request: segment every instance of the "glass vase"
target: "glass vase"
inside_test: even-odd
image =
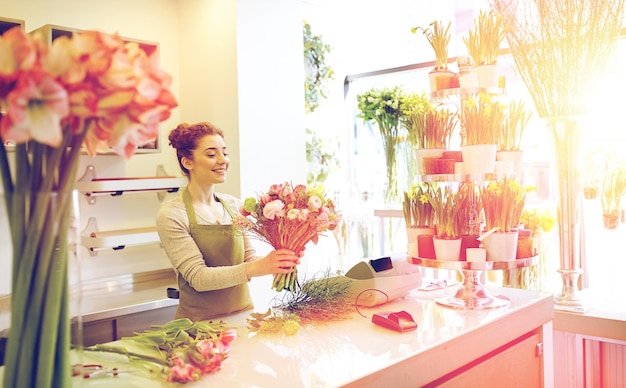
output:
[[[555,304],[566,306],[582,306],[583,302],[578,290],[578,280],[582,272],[581,265],[581,223],[583,194],[581,168],[582,159],[580,151],[583,117],[569,116],[548,118],[546,122],[552,149],[554,181],[556,185],[555,190],[557,197],[557,217],[560,247],[560,263],[558,271],[562,280],[562,291],[555,296]]]
[[[72,190],[65,192],[48,191],[44,192],[16,192],[12,199],[13,206],[9,226],[13,230],[12,253],[11,303],[3,382],[5,387],[67,387],[72,385],[72,364],[81,364],[82,334],[82,319],[80,302],[79,225],[77,192]],[[79,351],[70,353],[72,348]]]

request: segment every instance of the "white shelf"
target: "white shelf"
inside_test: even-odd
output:
[[[81,242],[92,254],[105,249],[112,249],[117,250],[125,248],[127,246],[144,245],[160,242],[159,237],[155,227],[147,227],[145,228],[128,229],[122,230],[93,232],[88,235],[81,236]]]
[[[187,185],[187,179],[183,177],[168,176],[161,165],[157,167],[157,175],[148,177],[116,178],[105,178],[99,179],[95,177],[95,168],[91,165],[87,167],[83,176],[77,181],[75,186],[77,190],[85,196],[90,204],[95,203],[95,197],[104,195],[119,196],[125,193],[134,193],[151,191],[155,191],[159,193],[170,192],[175,192]],[[164,198],[159,195],[159,199]]]
[[[121,250],[128,246],[145,245],[159,243],[160,240],[155,226],[107,231],[98,231],[97,222],[95,217],[90,217],[86,226],[81,235],[81,244],[89,251],[92,256],[96,256],[99,251],[110,249],[117,250]]]
[[[105,194],[116,195],[120,195],[125,192],[148,191],[152,190],[174,192],[186,184],[186,179],[168,176],[162,177],[147,177],[125,178],[100,179],[89,181],[78,181],[76,184],[76,189],[88,197]]]

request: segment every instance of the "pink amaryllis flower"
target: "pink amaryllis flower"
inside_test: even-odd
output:
[[[33,139],[41,143],[56,147],[61,143],[62,137],[61,120],[69,114],[68,96],[66,90],[49,75],[39,71],[32,71],[21,75],[12,91],[7,96],[8,107],[7,116],[2,118],[0,129],[3,139],[11,139],[17,143],[23,143]]]

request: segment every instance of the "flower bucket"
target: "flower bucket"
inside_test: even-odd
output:
[[[410,227],[406,228],[407,234],[407,239],[408,243],[407,248],[408,255],[411,257],[419,257],[419,235],[428,235],[433,236],[435,233],[435,229],[431,227]]]
[[[420,258],[431,259],[436,259],[436,256],[434,248],[434,235],[425,234],[417,236],[418,240],[418,253]]]
[[[466,174],[484,174],[493,173],[495,169],[496,154],[497,148],[496,144],[478,144],[474,145],[463,145],[461,148],[463,159],[463,172]]]
[[[433,241],[436,259],[438,260],[451,261],[458,261],[460,257],[461,245],[461,238],[452,239],[448,239],[436,237],[433,237]]]
[[[491,234],[482,241],[486,250],[487,257],[487,261],[511,261],[516,259],[518,236],[519,231],[515,230],[516,231],[504,232],[498,231]]]

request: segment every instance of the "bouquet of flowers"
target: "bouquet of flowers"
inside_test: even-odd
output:
[[[69,386],[71,377],[69,361],[70,339],[68,261],[72,254],[69,242],[74,226],[71,200],[82,149],[92,156],[102,151],[110,151],[129,159],[137,148],[156,138],[159,132],[159,123],[167,119],[177,103],[170,89],[172,78],[159,67],[157,52],[148,55],[136,42],[125,42],[121,37],[94,31],[74,32],[71,37],[60,36],[49,45],[42,34],[29,35],[16,26],[0,36],[0,134],[0,172],[13,249],[10,335],[7,344],[7,357],[4,369],[4,387],[28,387]]]
[[[305,185],[293,185],[289,183],[272,185],[267,192],[256,198],[250,197],[245,199],[243,207],[240,211],[243,216],[233,221],[239,230],[251,232],[255,236],[268,243],[276,249],[289,249],[297,254],[303,251],[307,243],[312,242],[317,243],[320,234],[328,230],[334,230],[341,218],[337,212],[333,202],[325,197],[321,185],[309,190]],[[291,274],[275,274],[272,288],[278,291],[286,290],[294,292],[297,281],[297,273],[295,269]]]
[[[161,325],[151,325],[152,328],[128,337],[121,338],[122,345],[115,345],[101,344],[85,348],[86,351],[117,353],[128,357],[131,365],[145,370],[151,374],[155,373],[163,376],[168,382],[185,383],[199,380],[203,375],[215,373],[221,369],[222,362],[227,359],[232,343],[237,337],[236,331],[231,328],[224,328],[223,323],[203,322],[193,322],[186,318],[180,318]],[[74,373],[82,373],[85,378],[89,378],[93,374],[106,371],[96,369],[91,374],[84,370],[77,369]],[[129,351],[125,345],[130,345],[134,351]]]

